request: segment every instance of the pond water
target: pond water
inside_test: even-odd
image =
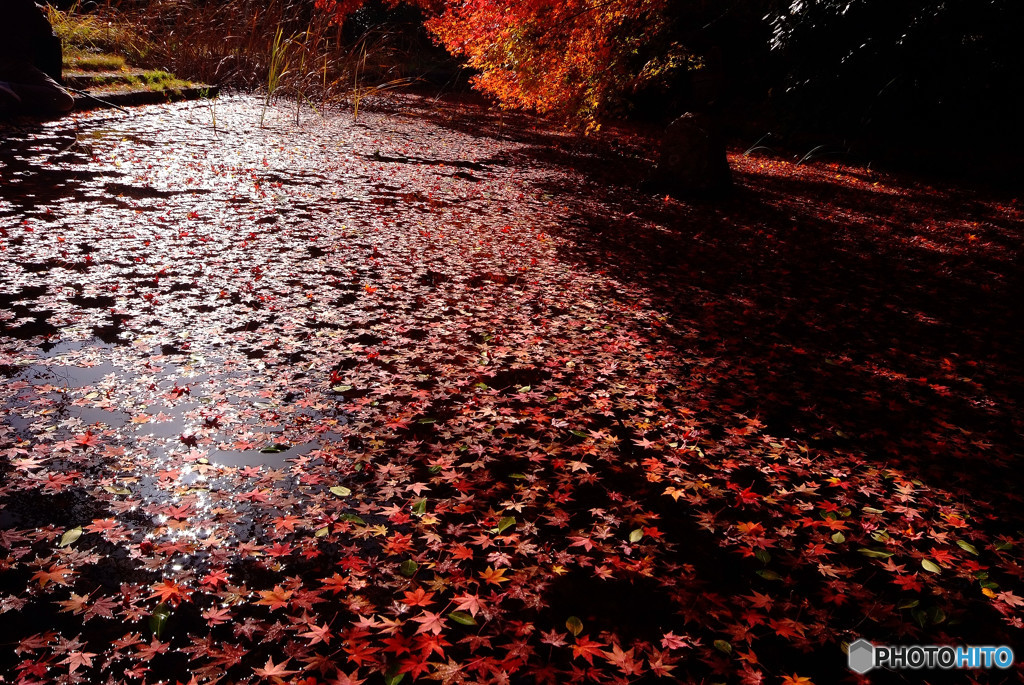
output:
[[[83,114],[47,124],[3,124],[0,157],[0,561],[0,643],[19,647],[0,654],[0,672],[50,673],[69,681],[228,679],[239,682],[303,667],[314,682],[397,682],[395,669],[461,683],[460,668],[479,668],[480,682],[625,680],[634,676],[705,683],[736,667],[740,647],[751,683],[790,672],[812,652],[815,683],[847,677],[837,644],[867,624],[894,638],[928,624],[920,639],[995,645],[1000,615],[974,611],[991,598],[951,569],[987,568],[1008,589],[1020,569],[1018,519],[977,498],[978,483],[1012,487],[1020,441],[1020,299],[1013,297],[1022,216],[1017,204],[908,186],[876,173],[731,155],[738,192],[722,202],[685,201],[638,192],[646,148],[624,135],[585,144],[552,126],[478,106],[402,95],[359,113],[313,114],[244,97]],[[887,581],[878,558],[929,565],[905,587]],[[929,583],[913,618],[880,607],[904,606],[913,585]]]
[[[424,264],[394,264],[395,252],[412,254],[405,226],[418,213],[441,212],[449,202],[432,199],[430,189],[406,190],[395,168],[440,170],[431,181],[465,187],[464,200],[447,220],[464,221],[488,203],[462,169],[486,170],[481,162],[459,158],[455,136],[431,149],[387,129],[388,115],[359,125],[339,117],[297,127],[286,119],[252,130],[259,103],[240,97],[219,102],[134,110],[130,115],[98,113],[80,118],[71,129],[61,121],[36,129],[9,131],[3,170],[4,260],[12,265],[0,278],[7,354],[17,362],[6,366],[5,413],[19,438],[44,430],[52,439],[91,428],[104,434],[104,442],[146,442],[148,453],[174,452],[198,434],[210,458],[227,465],[260,464],[275,467],[338,436],[330,428],[347,423],[345,396],[369,391],[394,377],[399,369],[384,369],[363,379],[341,373],[357,352],[385,342],[395,349],[414,347],[449,308],[437,302],[421,307],[411,298],[395,298],[383,309],[370,293],[425,274],[441,277],[448,245],[426,246]],[[413,334],[404,340],[388,319],[402,311],[415,317],[397,327]]]

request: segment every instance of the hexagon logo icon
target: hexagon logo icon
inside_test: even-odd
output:
[[[859,674],[863,674],[871,670],[874,666],[874,646],[867,640],[861,638],[850,644],[848,650],[848,664],[850,669]]]

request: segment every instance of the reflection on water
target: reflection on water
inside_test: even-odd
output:
[[[0,276],[0,301],[11,313],[0,321],[0,370],[18,389],[0,394],[10,430],[22,440],[45,434],[52,441],[95,428],[104,443],[143,449],[153,459],[199,451],[220,463],[280,466],[288,456],[305,454],[332,441],[361,442],[334,430],[349,423],[349,400],[373,415],[410,392],[432,388],[428,360],[390,355],[387,350],[410,351],[446,316],[473,309],[472,301],[453,309],[452,288],[484,290],[488,284],[515,285],[515,278],[502,276],[518,247],[507,237],[509,252],[494,249],[491,228],[473,225],[505,182],[495,183],[499,158],[460,157],[472,137],[451,135],[445,140],[416,137],[383,117],[376,128],[357,127],[344,118],[327,119],[302,127],[252,129],[255,101],[239,98],[219,102],[215,123],[208,105],[141,108],[128,115],[105,113],[9,131],[0,158],[0,215],[16,221],[0,238],[10,269]],[[498,277],[484,283],[452,272],[457,261]],[[445,236],[445,226],[456,227],[479,242],[468,254],[465,243]],[[477,337],[446,333],[457,351],[473,351]],[[501,217],[505,227],[537,223],[538,218],[526,214]],[[437,216],[438,227],[413,226],[411,211]],[[425,279],[434,285],[431,298],[400,285]],[[409,183],[426,178],[445,188],[443,193]],[[396,394],[396,379],[415,379],[416,386]],[[292,446],[282,453],[264,448],[276,442]],[[524,208],[533,200],[517,197]]]
[[[191,366],[146,364],[141,375],[127,363],[122,350],[95,340],[41,344],[35,361],[16,367],[8,381],[8,388],[16,391],[7,400],[3,408],[8,426],[19,439],[30,440],[37,434],[57,435],[77,431],[114,432],[120,441],[128,443],[142,441],[148,445],[150,455],[171,452],[182,444],[189,445],[195,433],[203,433],[207,439],[219,438],[218,443],[209,453],[209,460],[227,466],[263,465],[273,468],[283,467],[286,460],[305,455],[341,438],[335,432],[322,432],[317,440],[290,444],[291,434],[279,427],[266,432],[263,438],[265,444],[249,449],[231,449],[231,442],[221,428],[219,418],[212,418],[212,398],[201,391],[217,385],[218,379],[208,374],[198,372]],[[252,411],[244,412],[239,427],[259,428],[260,420]],[[345,425],[348,419],[342,414],[336,414],[333,425]],[[307,422],[322,417],[306,411],[302,415]]]

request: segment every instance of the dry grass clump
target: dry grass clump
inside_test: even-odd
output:
[[[393,24],[364,25],[356,35],[333,24],[327,14],[316,10],[311,0],[112,0],[87,12],[50,10],[51,20],[69,50],[123,55],[133,64],[162,69],[192,81],[265,92],[268,97],[288,96],[311,105],[339,99],[358,101],[364,97],[414,80],[407,74],[411,47]]]
[[[131,61],[140,57],[146,52],[147,48],[144,38],[134,29],[130,23],[118,20],[116,13],[108,10],[103,11],[83,12],[77,1],[70,9],[63,11],[51,5],[45,5],[48,20],[66,50],[98,54],[104,53],[118,55]]]

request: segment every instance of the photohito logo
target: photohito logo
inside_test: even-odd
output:
[[[1015,656],[1012,649],[1006,646],[961,646],[911,645],[875,645],[864,639],[859,639],[848,646],[848,664],[850,669],[859,674],[864,674],[876,667],[895,669],[923,669],[992,668],[1007,669],[1013,665]]]

